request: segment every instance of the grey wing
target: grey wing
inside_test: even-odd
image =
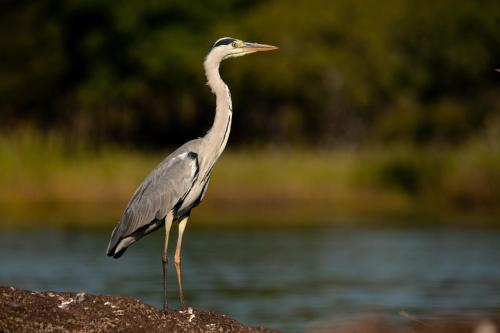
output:
[[[197,154],[193,152],[185,152],[177,155],[174,153],[157,166],[138,188],[135,192],[130,200],[120,221],[113,231],[108,247],[107,254],[116,257],[122,254],[127,247],[144,235],[154,230],[160,226],[168,212],[181,202],[187,195],[197,177],[199,166]],[[119,245],[121,241],[128,237],[129,239],[123,244]]]

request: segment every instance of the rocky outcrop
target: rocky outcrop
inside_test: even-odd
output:
[[[64,292],[43,292],[19,290],[13,287],[0,287],[0,332],[137,332],[169,332],[174,333],[208,332],[277,333],[278,331],[262,328],[253,328],[243,325],[223,314],[191,308],[184,310],[170,310],[166,313],[136,299],[126,297]]]

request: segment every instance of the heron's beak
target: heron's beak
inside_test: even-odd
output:
[[[271,45],[261,44],[257,43],[253,43],[245,42],[244,47],[245,50],[250,52],[269,51],[275,50],[279,48],[278,47]]]

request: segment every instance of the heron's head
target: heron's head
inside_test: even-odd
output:
[[[237,57],[252,53],[263,51],[269,51],[278,49],[278,47],[270,45],[256,43],[246,42],[233,38],[228,37],[224,37],[219,39],[215,42],[208,55],[217,58],[221,61],[233,57]]]

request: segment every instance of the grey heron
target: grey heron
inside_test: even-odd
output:
[[[271,45],[246,42],[225,36],[216,41],[205,58],[204,65],[205,72],[209,86],[216,97],[216,109],[215,118],[212,126],[205,136],[190,141],[184,144],[169,155],[146,177],[133,194],[118,224],[114,229],[107,250],[107,255],[118,259],[128,247],[143,237],[164,225],[165,229],[165,237],[162,256],[163,280],[163,307],[165,311],[168,307],[167,300],[167,277],[168,257],[167,252],[170,229],[173,223],[178,223],[178,237],[174,260],[176,272],[181,306],[185,308],[182,286],[181,263],[181,250],[183,234],[192,208],[196,207],[204,198],[213,168],[215,163],[225,148],[230,131],[232,118],[232,103],[229,88],[220,77],[219,70],[220,63],[224,60],[260,51],[268,51],[278,49]]]

